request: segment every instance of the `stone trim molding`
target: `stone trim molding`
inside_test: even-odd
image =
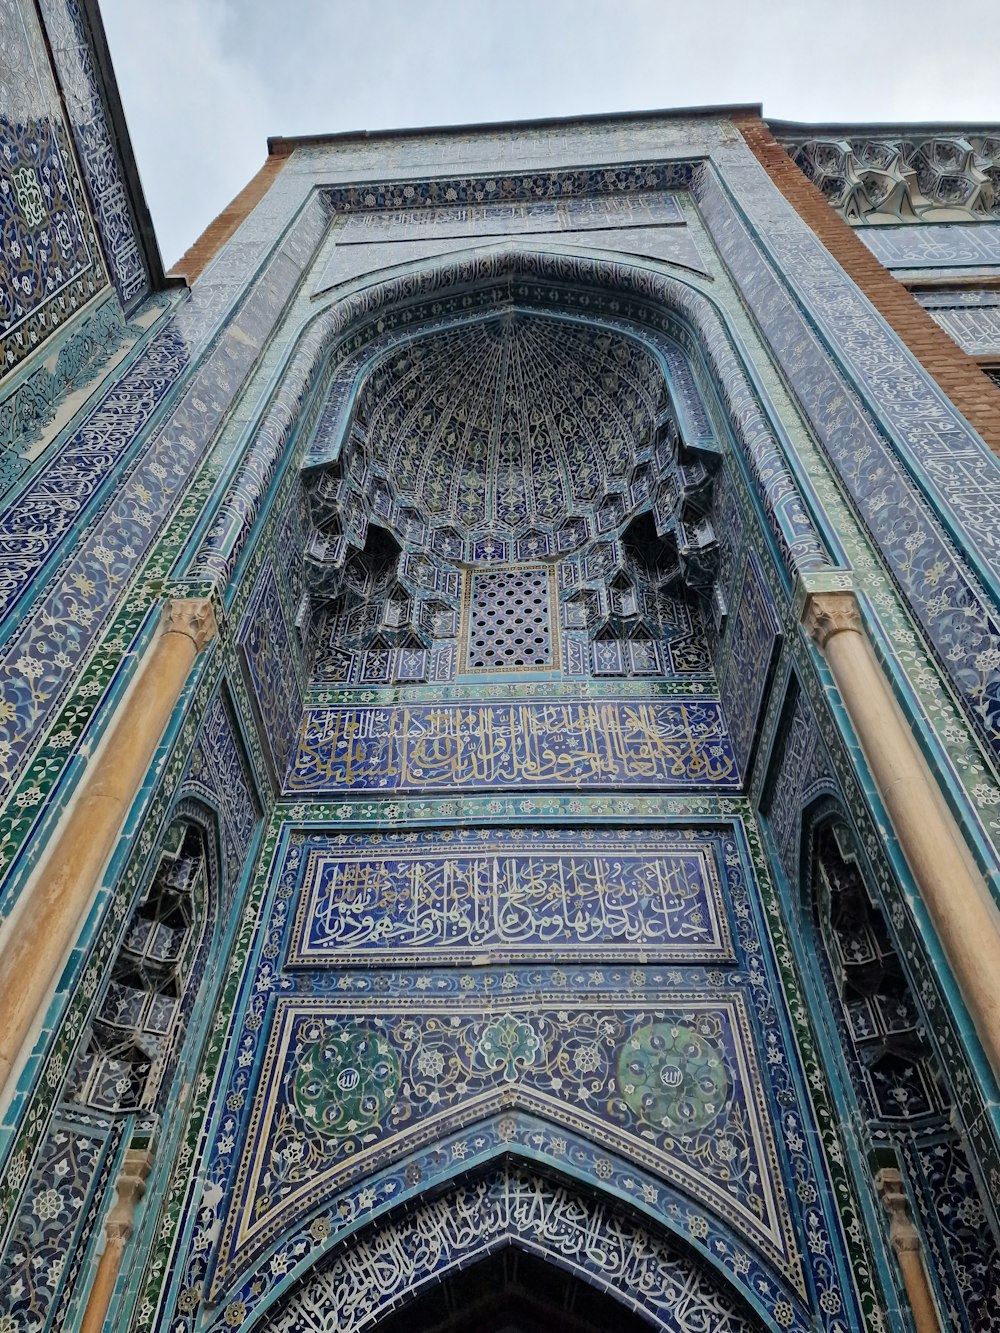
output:
[[[1000,1079],[1000,997],[994,980],[1000,975],[1000,913],[932,774],[915,741],[869,642],[853,592],[807,594],[802,624],[823,653],[903,853],[963,995],[974,1026],[995,1075]]]
[[[130,809],[200,651],[217,632],[212,604],[205,599],[179,599],[168,602],[162,630],[152,641],[131,688],[124,695],[106,737],[90,763],[62,822],[55,832],[45,856],[26,885],[17,908],[0,933],[0,1095],[6,1094],[29,1038],[46,1006],[67,952],[72,946]]]
[[[942,1325],[933,1296],[924,1259],[922,1238],[914,1223],[902,1175],[896,1168],[884,1168],[876,1174],[875,1185],[889,1218],[890,1228],[889,1234],[890,1242],[898,1260],[917,1333],[941,1333]]]
[[[835,634],[848,631],[863,633],[862,621],[853,593],[840,591],[813,594],[807,598],[803,622],[807,633],[824,652],[829,639]]]
[[[161,626],[162,634],[175,633],[184,635],[192,641],[196,652],[200,652],[219,633],[214,608],[209,598],[171,598],[165,606]]]

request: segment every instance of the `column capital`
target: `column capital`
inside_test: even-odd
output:
[[[833,635],[847,630],[863,634],[863,625],[854,592],[846,591],[832,591],[811,594],[807,598],[803,614],[803,625],[810,636],[822,650]]]
[[[166,604],[163,615],[162,633],[180,633],[190,637],[198,653],[216,636],[218,629],[214,610],[210,598],[171,598]]]
[[[145,1192],[147,1178],[153,1162],[153,1154],[150,1148],[131,1148],[126,1151],[121,1170],[115,1183],[116,1200],[107,1217],[106,1230],[109,1238],[126,1241],[133,1228],[136,1207]]]
[[[919,1251],[921,1247],[920,1237],[912,1218],[909,1201],[901,1172],[894,1168],[884,1168],[875,1175],[876,1188],[890,1220],[890,1241],[896,1251]]]

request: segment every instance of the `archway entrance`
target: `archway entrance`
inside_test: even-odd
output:
[[[666,1333],[759,1333],[767,1325],[751,1309],[734,1281],[663,1228],[632,1217],[609,1200],[510,1164],[424,1201],[379,1226],[368,1229],[300,1281],[265,1325],[266,1333],[358,1333],[367,1329],[404,1333],[594,1333],[654,1327]],[[788,1302],[778,1313],[782,1329],[805,1329],[801,1316]]]
[[[378,1333],[637,1333],[650,1327],[649,1323],[610,1295],[591,1286],[569,1272],[516,1247],[507,1246],[487,1258],[446,1278],[418,1299],[378,1322]]]
[[[274,766],[281,786],[255,964],[259,983],[230,1038],[240,1057],[219,1097],[232,1132],[218,1139],[219,1243],[209,1271],[192,1269],[224,1326],[335,1333],[374,1327],[448,1283],[446,1306],[421,1305],[428,1326],[465,1316],[459,1273],[512,1246],[573,1275],[669,1333],[810,1327],[817,1302],[831,1321],[847,1308],[832,1238],[806,1252],[802,1200],[825,1237],[828,1192],[806,1133],[779,1133],[779,1106],[810,1128],[772,939],[758,906],[767,871],[743,792],[779,635],[769,554],[743,501],[720,391],[701,363],[721,345],[700,347],[678,319],[589,295],[572,304],[563,284],[549,295],[508,282],[386,327],[317,386],[284,536],[260,574],[253,607],[273,607],[272,638],[294,618],[302,717]],[[602,1249],[539,1186],[500,1188],[494,1226],[453,1189],[454,1176],[515,1151],[616,1201]],[[492,1268],[479,1323],[589,1316],[566,1285],[547,1298]],[[278,659],[247,639],[246,660],[264,718],[288,716]],[[420,1190],[419,1223],[401,1231],[400,1208]],[[726,375],[727,401],[743,380]]]

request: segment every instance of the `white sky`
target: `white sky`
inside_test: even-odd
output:
[[[135,151],[165,261],[168,267],[240,190],[265,159],[267,135],[316,133],[736,102],[763,102],[765,114],[782,119],[823,121],[967,120],[1000,123],[1000,0],[102,0],[101,7]]]

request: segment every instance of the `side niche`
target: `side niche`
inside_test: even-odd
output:
[[[952,1326],[985,1331],[997,1327],[996,1291],[1000,1290],[1000,1246],[990,1222],[988,1198],[977,1178],[943,1072],[880,909],[868,892],[852,833],[839,813],[826,813],[811,827],[810,894],[820,949],[820,968],[839,1035],[860,1124],[862,1141],[874,1165],[899,1172],[921,1231],[929,1264],[944,1308],[966,1311],[969,1320]]]
[[[171,1061],[182,1041],[191,1006],[201,946],[205,938],[208,913],[208,871],[205,835],[196,824],[181,820],[170,826],[153,877],[130,919],[92,1023],[91,1034],[72,1071],[69,1096],[72,1102],[109,1111],[150,1109],[155,1106]]]

